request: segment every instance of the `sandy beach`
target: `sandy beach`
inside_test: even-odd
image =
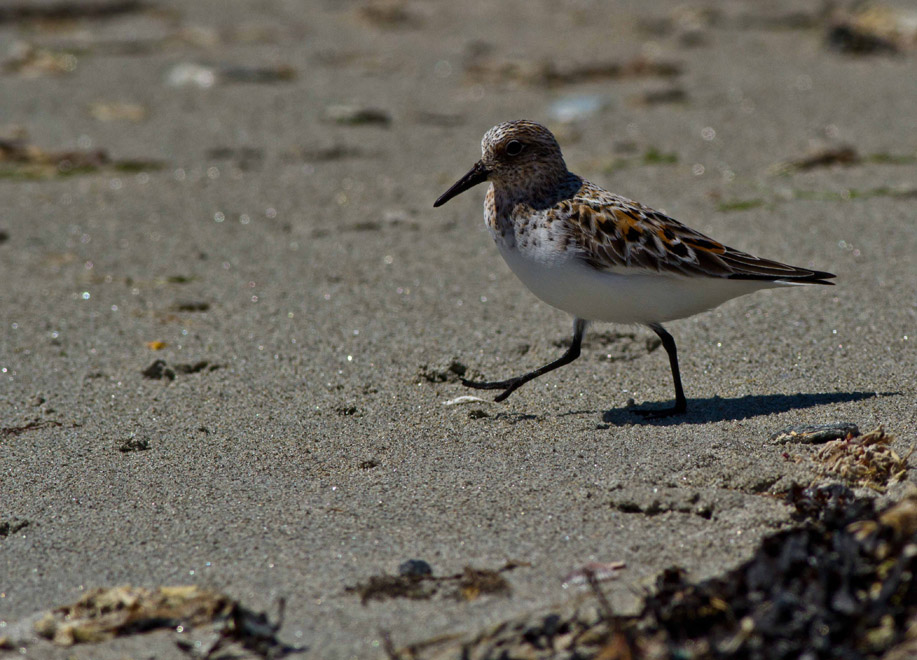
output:
[[[35,618],[98,587],[192,585],[222,593],[274,620],[281,597],[287,606],[279,637],[297,658],[385,658],[386,634],[397,648],[440,636],[466,637],[506,620],[590,596],[564,578],[587,564],[625,564],[602,586],[616,612],[633,613],[659,571],[677,564],[694,580],[718,575],[748,559],[764,537],[793,524],[783,493],[821,478],[811,460],[819,446],[770,439],[786,426],[847,422],[866,432],[882,425],[901,456],[917,441],[917,210],[917,97],[915,49],[854,55],[829,47],[821,2],[714,2],[694,11],[675,1],[598,3],[226,0],[125,2],[17,0],[0,9],[0,633],[9,639],[1,658],[188,658],[170,630],[63,648],[33,634]],[[569,340],[571,319],[530,294],[503,263],[481,220],[482,186],[435,210],[432,202],[479,158],[481,135],[500,121],[525,117],[554,130],[571,170],[611,190],[658,209],[730,246],[779,261],[837,273],[836,286],[763,291],[667,326],[678,344],[689,414],[645,422],[627,408],[671,403],[669,361],[646,327],[592,326],[579,361],[524,386],[503,404],[461,386],[459,376],[504,379],[558,358]],[[432,597],[361,600],[359,586],[413,558],[426,561],[436,576],[459,576],[468,567],[500,574],[507,589],[461,595],[447,579]],[[898,483],[881,496],[892,502],[905,486]]]

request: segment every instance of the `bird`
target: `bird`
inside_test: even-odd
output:
[[[707,311],[733,298],[767,288],[812,284],[831,285],[832,273],[793,266],[755,256],[727,246],[654,209],[604,189],[569,171],[556,138],[545,126],[531,120],[513,120],[496,125],[483,136],[481,159],[433,203],[436,208],[480,183],[490,182],[484,201],[484,221],[509,269],[542,301],[573,316],[573,338],[563,356],[535,370],[505,380],[488,382],[461,379],[468,388],[503,391],[494,399],[502,402],[523,384],[576,360],[589,322],[645,325],[659,337],[668,356],[675,390],[674,406],[658,409],[632,411],[648,418],[660,418],[687,413],[687,404],[681,380],[675,340],[661,324]]]

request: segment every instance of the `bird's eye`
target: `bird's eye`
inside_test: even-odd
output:
[[[511,140],[506,144],[505,151],[506,155],[511,156],[516,156],[520,154],[523,150],[524,146],[520,141],[516,140]]]

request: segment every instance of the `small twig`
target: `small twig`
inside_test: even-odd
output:
[[[54,427],[60,427],[64,425],[56,420],[43,420],[41,421],[33,421],[21,426],[13,427],[6,427],[0,428],[0,436],[15,436],[31,430]]]
[[[380,628],[379,633],[382,639],[383,648],[389,660],[401,660],[401,657],[394,645],[392,641],[390,631]]]
[[[611,622],[614,618],[614,614],[613,609],[606,595],[603,591],[596,576],[595,570],[590,567],[585,569],[585,575],[589,585],[598,600],[604,618]]]

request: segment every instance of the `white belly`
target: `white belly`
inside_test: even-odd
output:
[[[751,280],[733,280],[721,278],[678,276],[639,270],[633,274],[595,270],[570,253],[544,249],[522,251],[497,239],[497,244],[503,257],[511,269],[536,296],[550,305],[584,320],[631,324],[652,324],[687,317],[717,306],[730,299],[764,288],[783,286],[779,283]]]

